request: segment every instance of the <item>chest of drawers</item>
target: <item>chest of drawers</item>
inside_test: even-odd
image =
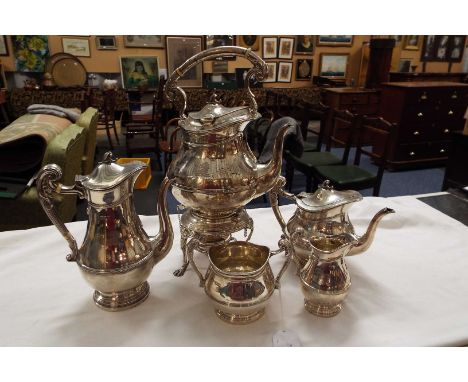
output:
[[[397,124],[397,130],[389,147],[389,169],[395,169],[419,166],[431,166],[444,164],[447,158],[450,140],[450,133],[455,130],[459,130],[463,128],[464,121],[463,117],[468,105],[468,84],[445,82],[394,82],[382,84],[380,114],[384,119]]]

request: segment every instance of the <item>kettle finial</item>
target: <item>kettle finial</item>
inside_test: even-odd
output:
[[[116,162],[116,160],[113,156],[112,152],[110,151],[108,151],[104,154],[102,162],[98,162],[100,163],[109,164]]]
[[[216,92],[217,89],[214,89],[213,92],[210,97],[209,102],[210,103],[214,104],[218,104],[221,103],[221,100]]]

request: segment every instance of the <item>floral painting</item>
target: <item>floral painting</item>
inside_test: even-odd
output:
[[[12,36],[12,42],[14,51],[16,66],[16,70],[20,72],[43,72],[44,70],[46,58],[49,56],[48,40],[47,36],[18,35],[16,36]]]

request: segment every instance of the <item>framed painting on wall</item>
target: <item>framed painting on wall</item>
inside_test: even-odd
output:
[[[280,62],[278,66],[278,82],[285,82],[289,83],[291,82],[292,74],[293,63],[291,62]]]
[[[412,70],[411,69],[412,60],[410,59],[403,58],[399,60],[398,72],[407,73],[408,73]]]
[[[421,41],[422,40],[421,36],[413,35],[405,35],[403,39],[403,50],[418,50],[420,49]]]
[[[454,62],[461,62],[463,55],[464,48],[465,36],[451,36],[451,40],[449,49],[448,53],[448,57],[449,61]]]
[[[122,81],[122,86],[126,89],[134,89],[142,87],[154,89],[158,87],[159,83],[159,64],[158,57],[152,56],[125,56],[120,58],[120,62]]]
[[[263,82],[266,83],[276,82],[277,63],[275,62],[266,62],[267,68],[267,75]]]
[[[15,58],[16,70],[20,72],[43,72],[44,70],[46,59],[49,54],[48,37],[44,35],[16,35],[11,37],[13,47],[13,51]]]
[[[115,50],[117,49],[117,45],[115,36],[96,36],[96,48],[99,50]]]
[[[132,48],[156,48],[160,49],[164,48],[164,35],[124,35],[124,46]]]
[[[253,51],[257,51],[259,48],[259,37],[256,35],[243,35],[239,36],[239,45],[243,47],[251,48]]]
[[[313,60],[311,59],[299,59],[297,60],[296,61],[296,65],[295,80],[298,81],[310,81],[312,77]]]
[[[236,45],[235,39],[235,35],[206,35],[205,38],[205,43],[206,49],[208,49],[216,47],[228,46],[232,46]],[[237,56],[233,55],[224,55],[226,56],[214,58],[216,59],[214,60],[235,60]]]
[[[263,58],[267,59],[272,58],[277,58],[278,50],[278,41],[276,37],[264,37],[263,40]]]
[[[188,59],[194,55],[202,51],[202,37],[196,37],[172,36],[170,37],[166,37],[166,52],[168,76]],[[191,69],[182,77],[178,80],[178,84],[183,87],[202,87],[203,83],[203,65],[199,64]]]
[[[280,38],[279,49],[279,53],[278,57],[284,59],[291,59],[293,54],[294,42],[294,38],[290,38],[282,37]]]
[[[319,75],[325,77],[342,78],[346,77],[349,54],[330,54],[322,53],[320,56]]]
[[[62,38],[63,53],[67,53],[79,57],[91,57],[90,51],[89,40],[80,38]]]
[[[314,36],[310,35],[297,35],[296,38],[295,50],[295,54],[308,55],[312,55],[314,51]]]
[[[8,56],[9,54],[8,50],[7,39],[5,35],[0,35],[0,56]]]
[[[319,35],[318,38],[317,45],[322,46],[352,46],[353,42],[353,36],[351,35]]]

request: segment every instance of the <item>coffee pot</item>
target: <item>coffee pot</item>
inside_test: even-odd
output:
[[[44,166],[38,174],[37,186],[40,202],[47,215],[69,244],[72,253],[67,256],[68,261],[76,262],[84,278],[95,289],[94,301],[102,309],[116,311],[130,308],[144,301],[149,293],[149,285],[147,279],[153,267],[167,255],[173,243],[173,232],[166,205],[166,195],[171,182],[166,177],[161,186],[158,199],[159,232],[154,238],[147,235],[135,210],[133,200],[133,190],[136,179],[147,166],[143,162],[135,161],[124,164],[117,164],[111,153],[107,151],[102,162],[87,176],[75,176],[75,183],[71,186],[66,186],[58,182],[62,176],[62,171],[59,166],[52,164]],[[53,200],[57,195],[77,195],[88,202],[88,222],[86,234],[80,249],[76,241],[58,215]]]

